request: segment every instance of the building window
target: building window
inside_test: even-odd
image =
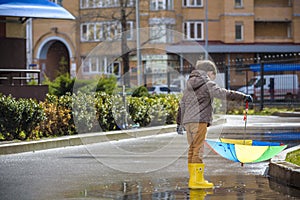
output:
[[[119,22],[113,21],[115,22],[97,22],[85,23],[81,24],[81,41],[84,42],[100,41],[116,39],[120,39],[121,37],[122,30],[121,23]],[[133,34],[133,22],[128,20],[127,25],[127,38],[128,40],[132,40]]]
[[[84,41],[92,41],[94,38],[94,25],[91,23],[87,23],[89,24],[82,24],[81,27],[81,40]]]
[[[159,25],[154,25],[150,27],[150,42],[153,43],[172,43],[173,41],[173,33],[174,25],[170,24],[163,24]]]
[[[154,11],[159,10],[172,10],[174,9],[174,5],[173,0],[150,0],[150,10]]]
[[[243,7],[243,0],[234,0],[235,2],[235,8],[239,8]]]
[[[203,7],[203,3],[202,0],[183,0],[183,6],[186,7]]]
[[[114,75],[118,77],[120,77],[121,73],[121,64],[119,61],[115,61],[110,64],[107,57],[103,56],[105,57],[91,57],[87,58],[83,61],[83,65],[82,70],[83,74],[88,75],[96,74],[99,75]]]
[[[236,23],[235,26],[235,40],[240,41],[244,39],[243,37],[244,29],[243,31],[244,27],[242,23]]]
[[[81,0],[80,3],[80,8],[93,8],[94,7],[93,0]]]
[[[120,0],[80,0],[80,7],[81,9],[88,8],[103,8],[116,7],[120,7]],[[126,7],[133,7],[134,5],[134,0],[127,0],[127,4]]]
[[[107,67],[107,72],[108,74],[112,74],[118,77],[120,77],[121,73],[121,63],[119,62],[113,62],[112,64]]]
[[[150,31],[150,42],[153,43],[172,43],[174,39],[173,32],[175,24],[175,19],[171,18],[151,18],[149,19]]]
[[[188,40],[203,40],[203,22],[185,22],[183,26],[184,38]]]

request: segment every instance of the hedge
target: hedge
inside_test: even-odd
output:
[[[5,96],[0,94],[0,111],[1,115],[0,120],[0,140],[8,140],[19,139],[24,140],[28,138],[33,132],[35,128],[39,123],[45,119],[45,114],[42,105],[31,99],[21,99],[17,100],[10,96]]]
[[[68,93],[61,96],[52,95],[48,94],[45,101],[40,102],[30,99],[16,99],[10,96],[0,95],[0,140],[15,140],[38,139],[42,137],[56,137],[58,136],[100,131],[109,131],[127,128],[138,124],[141,127],[169,124],[175,123],[179,101],[180,97],[174,95],[146,96],[136,97],[128,96],[124,99],[122,96],[109,94],[102,92],[97,92],[93,94],[87,94],[79,92],[75,94]]]

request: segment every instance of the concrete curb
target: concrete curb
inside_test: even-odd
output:
[[[125,139],[136,138],[167,133],[175,132],[177,124],[172,124],[174,125],[169,125],[152,127],[135,129],[117,131],[105,132],[90,133],[68,136],[63,136],[56,138],[47,139],[43,139],[36,141],[32,141],[24,142],[24,141],[8,143],[4,144],[0,144],[0,155],[13,154],[18,153],[27,152],[50,149],[54,148],[58,148],[70,146],[75,146],[84,145],[103,142],[115,141]],[[213,125],[218,125],[226,123],[226,119],[221,117],[213,121]]]
[[[166,133],[175,132],[176,130],[176,125],[165,125],[167,126],[162,126],[146,128],[126,130],[106,132],[102,132],[82,134],[69,136],[64,136],[57,138],[47,139],[43,139],[38,141],[18,142],[3,144],[0,145],[0,155],[11,154],[26,152],[56,148],[71,146],[74,146],[90,144],[124,139],[144,137],[145,136],[162,134]]]
[[[286,155],[290,152],[300,149],[300,145],[299,145],[292,148],[286,149],[276,156],[272,158],[269,164],[269,168],[268,175],[269,175],[271,179],[275,180],[275,181],[292,187],[299,188],[300,188],[300,167],[294,164],[285,161]]]
[[[300,112],[277,112],[273,114],[274,116],[285,117],[300,117]]]

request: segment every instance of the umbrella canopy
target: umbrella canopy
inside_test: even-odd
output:
[[[218,154],[227,159],[235,162],[246,163],[253,163],[265,161],[273,157],[279,153],[287,147],[287,145],[283,145],[280,143],[267,142],[252,140],[238,140],[222,139],[217,141],[213,140],[206,140],[206,143]]]
[[[64,8],[59,5],[54,3],[47,0],[37,0],[31,1],[33,0],[0,0],[0,16],[13,17],[35,18],[62,19],[75,19],[75,17],[69,12]]]

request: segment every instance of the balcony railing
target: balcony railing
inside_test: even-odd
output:
[[[43,85],[41,84],[40,75],[40,70],[36,69],[0,69],[0,94],[6,95],[10,95],[16,98],[33,98],[37,100],[42,101],[46,98],[46,94],[48,93],[48,85]],[[36,83],[32,84],[29,83],[33,81]]]
[[[0,69],[0,84],[5,85],[26,85],[29,83],[27,82],[36,81],[39,86],[40,84],[40,70],[38,69]]]

